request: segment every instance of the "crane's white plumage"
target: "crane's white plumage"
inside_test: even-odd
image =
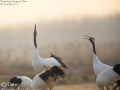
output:
[[[98,88],[98,90],[104,90],[103,86],[104,87],[105,86],[109,86],[114,84],[120,77],[120,64],[116,64],[118,65],[115,65],[111,67],[107,68],[104,70],[97,76],[96,81]]]
[[[63,68],[67,68],[64,63],[59,59],[61,58],[58,58],[58,59],[54,57],[46,58],[41,58],[39,54],[38,53],[36,39],[37,32],[36,31],[36,26],[35,24],[34,37],[34,53],[32,63],[32,65],[36,71],[40,73],[41,72],[44,70],[45,70],[54,66],[62,67]],[[51,56],[53,56],[52,53]]]
[[[24,87],[30,88],[31,87],[31,83],[32,81],[29,77],[25,76],[17,76],[17,78],[21,78],[22,81],[21,86],[21,87],[26,88]]]
[[[41,74],[37,74],[33,79],[31,86],[32,89],[37,89],[43,86],[46,82],[42,80],[39,76]],[[42,73],[43,73],[43,72],[42,71]]]
[[[97,56],[97,55],[93,53],[93,69],[96,76],[97,76],[105,69],[109,67],[111,67],[101,62],[100,61]]]
[[[61,67],[61,65],[57,60],[52,57],[50,58],[40,58],[35,60],[35,58],[32,62],[32,64],[36,71],[40,72],[47,69],[52,67],[55,66]]]

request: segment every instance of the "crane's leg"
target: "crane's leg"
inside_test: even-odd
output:
[[[54,88],[57,83],[60,79],[59,76],[57,76],[54,82],[53,82],[51,90],[54,90]]]
[[[110,88],[108,87],[105,88],[108,90],[110,90]]]
[[[98,90],[104,90],[104,87],[102,86],[97,84]]]
[[[42,90],[42,88],[40,87],[38,89],[35,89],[35,90]],[[34,89],[33,90],[34,90]]]
[[[20,90],[20,87],[16,87],[16,89],[14,90]]]
[[[117,90],[118,85],[117,84],[114,88],[113,86],[113,90]]]

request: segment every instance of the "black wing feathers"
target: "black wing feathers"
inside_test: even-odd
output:
[[[45,72],[39,75],[39,77],[47,83],[48,78],[50,75],[50,77],[54,78],[54,73],[52,71],[48,70],[45,71]]]
[[[17,87],[17,86],[21,85],[22,81],[20,78],[14,77],[10,79],[9,83],[12,84],[13,87]],[[10,87],[9,85],[8,87]]]

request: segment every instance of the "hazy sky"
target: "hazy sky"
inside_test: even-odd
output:
[[[99,17],[112,16],[116,14],[116,13],[120,13],[120,0],[26,0],[27,2],[22,3],[18,2],[18,5],[0,5],[0,29],[1,27],[3,28],[14,24],[15,26],[20,24],[29,23],[36,23],[41,20],[42,21],[51,21],[56,20],[61,21],[65,19],[72,19],[74,18],[79,20],[83,17],[91,17],[95,16]],[[1,3],[2,3],[1,1],[13,1],[11,0],[0,0],[0,4]],[[21,0],[17,0],[15,1],[19,1]],[[2,30],[1,28],[0,30]]]

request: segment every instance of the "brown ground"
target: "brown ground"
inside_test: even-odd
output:
[[[57,86],[56,85],[55,90],[97,90],[97,86],[94,84],[83,84],[81,85],[71,85],[61,86]]]

